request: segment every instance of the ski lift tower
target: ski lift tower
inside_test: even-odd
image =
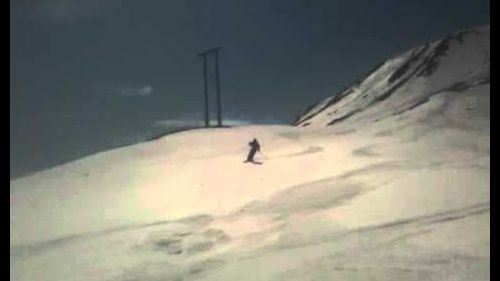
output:
[[[207,59],[211,54],[215,63],[215,79],[217,99],[217,127],[222,127],[222,111],[221,104],[220,87],[219,64],[219,52],[223,47],[217,47],[210,49],[206,50],[198,54],[198,57],[203,59],[203,65],[204,87],[204,107],[205,123],[205,127],[210,127],[209,99],[207,75]]]

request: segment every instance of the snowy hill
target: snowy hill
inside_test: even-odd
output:
[[[490,26],[457,32],[441,40],[420,46],[385,62],[377,68],[359,83],[339,94],[325,99],[310,109],[296,121],[296,125],[303,126],[319,126],[330,125],[347,120],[359,124],[375,121],[408,111],[429,101],[431,97],[448,91],[455,92],[462,92],[474,87],[490,84]]]
[[[490,280],[490,143],[489,26],[456,33],[446,39],[416,48],[385,63],[361,82],[340,95],[324,100],[304,114],[295,126],[248,126],[235,128],[194,130],[174,134],[149,142],[105,152],[10,182],[10,258],[11,280],[145,280]],[[261,142],[262,153],[257,155],[264,165],[243,164],[248,142],[255,137]]]

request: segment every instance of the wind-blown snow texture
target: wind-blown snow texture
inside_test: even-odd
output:
[[[156,280],[490,280],[490,141],[489,26],[457,33],[443,40],[416,48],[387,62],[359,83],[340,95],[326,99],[304,114],[297,122],[297,126],[251,126],[235,128],[194,130],[173,134],[153,141],[102,153],[10,182],[10,257],[11,280],[108,280],[113,281]],[[256,136],[261,144],[263,165],[243,164],[248,141]]]

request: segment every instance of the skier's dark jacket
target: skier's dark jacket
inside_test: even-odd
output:
[[[257,150],[255,151],[260,151],[260,145],[256,139],[252,140],[250,143],[249,141],[249,146],[255,149]]]

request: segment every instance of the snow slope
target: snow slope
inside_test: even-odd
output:
[[[11,182],[10,194],[11,258],[11,280],[375,280],[489,280],[490,244],[489,61],[483,61],[489,51],[489,26],[456,34],[448,39],[449,49],[436,58],[432,74],[418,77],[417,71],[439,43],[430,44],[424,52],[421,47],[388,62],[335,103],[328,99],[305,114],[296,126],[251,126],[234,128],[197,130],[178,133],[153,141],[98,154]],[[261,165],[243,164],[248,141],[257,137],[262,144]],[[399,84],[386,99],[379,100],[389,90],[388,79],[415,53],[420,53],[393,82]]]
[[[295,123],[300,126],[319,126],[330,125],[347,120],[362,125],[367,122],[377,121],[383,118],[412,109],[428,101],[431,96],[447,91],[463,91],[469,88],[490,83],[490,26],[456,32],[441,40],[431,43],[425,44],[387,61],[382,64],[357,84],[338,94],[320,102],[302,115]]]

